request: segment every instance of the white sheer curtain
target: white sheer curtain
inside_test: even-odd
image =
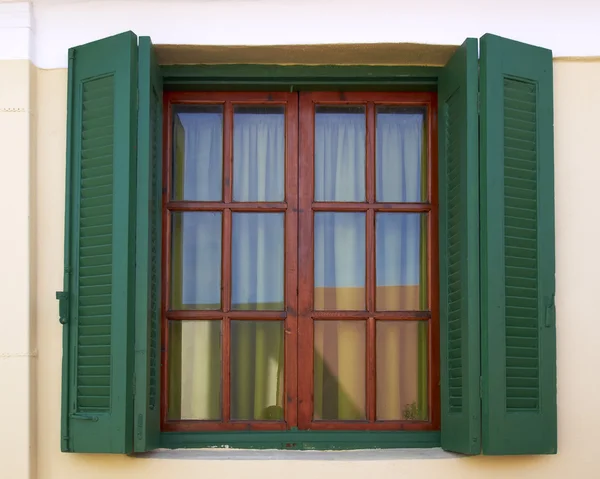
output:
[[[221,290],[220,286],[221,272],[221,240],[222,218],[220,212],[183,212],[180,217],[174,219],[181,222],[182,232],[180,236],[183,244],[182,253],[182,265],[183,278],[182,285],[183,309],[220,309],[221,300],[220,296]]]
[[[427,309],[427,305],[422,301],[426,280],[422,275],[426,267],[426,251],[421,250],[426,246],[424,215],[411,213],[378,213],[376,219],[376,302],[378,310],[414,310]],[[402,322],[379,325],[377,333],[377,404],[377,419],[424,419],[426,414],[426,387],[426,361],[426,323]],[[390,114],[377,114],[376,169],[376,195],[378,201],[393,202],[425,202],[424,164],[424,115],[419,113]]]
[[[314,289],[315,309],[359,310],[365,308],[365,213],[316,213],[314,219]],[[317,323],[314,328],[315,360],[315,409],[314,414],[316,419],[361,419],[365,418],[364,324],[347,321],[337,321],[330,323]],[[350,114],[339,110],[315,114],[315,201],[365,201],[365,147],[366,128],[364,112],[358,113],[354,110]]]
[[[365,215],[361,213],[316,213],[314,221],[314,255],[315,309],[365,310]],[[365,417],[364,326],[351,321],[336,321],[334,325],[315,325],[315,418],[320,419],[361,419]],[[315,121],[315,201],[365,201],[365,114],[338,112],[317,114]],[[419,309],[418,296],[420,264],[420,214],[385,214],[377,218],[376,252],[377,256],[377,285],[383,292],[378,298],[378,310]],[[402,202],[421,202],[421,186],[423,114],[378,114],[377,119],[377,201]],[[386,377],[396,377],[389,385],[401,383],[398,390],[386,396],[389,400],[377,403],[393,412],[381,414],[395,416],[401,413],[402,402],[412,395],[400,390],[417,390],[413,386],[418,358],[416,328],[390,328],[390,339],[380,344],[393,364],[386,369]],[[403,285],[417,289],[408,293],[400,290]],[[401,357],[410,366],[401,366],[397,360]],[[398,355],[399,347],[404,352]]]
[[[423,133],[424,119],[423,114],[391,114],[377,114],[376,139],[376,174],[377,182],[376,187],[377,201],[390,202],[422,202],[422,166]]]
[[[284,201],[285,135],[284,113],[277,113],[280,109],[276,109],[273,113],[260,114],[256,113],[236,113],[234,117],[234,180],[233,197],[234,201]]]
[[[232,305],[234,309],[283,309],[283,299],[284,267],[283,263],[284,237],[283,232],[284,218],[282,213],[233,213],[232,249]],[[238,113],[234,118],[234,201],[284,201],[284,147],[285,135],[283,114]]]
[[[183,186],[183,199],[199,201],[220,201],[222,196],[223,144],[223,115],[219,113],[203,113],[199,114],[189,113],[181,113],[177,115],[181,122],[184,135],[184,148],[185,160],[178,167],[182,168]]]
[[[365,247],[365,216],[360,213],[317,213],[314,218],[315,256],[314,264],[315,296],[315,309],[364,309]],[[366,128],[364,112],[354,107],[346,112],[342,109],[318,111],[315,117],[315,201],[365,201],[365,148]]]
[[[421,228],[421,214],[396,214],[378,213],[376,221],[377,283],[377,307],[381,310],[420,310],[419,299]],[[377,201],[400,202],[423,202],[423,179],[422,174],[423,160],[423,114],[377,114],[376,156],[377,162]]]
[[[376,298],[378,310],[416,310],[423,309],[419,303],[419,297],[421,278],[421,232],[422,214],[416,213],[377,213],[376,218]]]
[[[315,309],[364,309],[365,247],[365,215],[361,213],[320,213],[315,216]],[[278,214],[239,213],[233,224],[232,253],[232,301],[240,309],[281,309],[284,279],[283,252],[283,224]],[[315,327],[315,417],[319,419],[359,419],[365,417],[364,326],[358,322],[339,321],[325,327]],[[239,419],[280,418],[283,402],[283,334],[260,325],[240,324],[232,350],[232,368],[237,368],[237,375],[232,378],[232,413]],[[365,114],[330,113],[317,113],[315,121],[315,201],[365,201]],[[246,113],[234,116],[234,197],[236,201],[282,201],[284,194],[284,115]],[[173,357],[170,374],[179,375],[180,380],[170,381],[179,399],[179,407],[172,415],[192,419],[218,419],[220,414],[220,355],[218,322],[199,322],[175,333],[178,343],[170,346]],[[379,114],[377,118],[376,167],[377,201],[422,202],[423,115]],[[421,222],[418,214],[404,214],[377,221],[377,285],[385,294],[377,299],[379,309],[421,309],[418,290],[421,277]],[[174,176],[181,200],[220,201],[222,196],[222,118],[220,114],[182,113],[178,155],[183,157]],[[174,264],[173,273],[181,275],[181,287],[172,294],[193,307],[220,303],[220,286],[215,279],[220,269],[220,221],[206,217],[201,219],[184,216],[180,226],[180,238],[173,251],[179,248],[179,264]],[[378,418],[383,419],[401,418],[408,403],[417,401],[417,365],[420,357],[416,328],[389,328],[378,347],[378,360],[386,364],[383,376],[395,387],[378,389]],[[399,293],[405,287],[416,289],[417,293]],[[178,398],[170,393],[170,404]]]
[[[284,264],[283,213],[232,213],[232,308],[245,310],[283,309]],[[239,419],[280,419],[283,409],[283,329],[280,323],[270,324],[241,322],[232,326],[232,417]],[[234,115],[234,201],[282,201],[284,197],[284,114],[243,113]],[[202,321],[173,333],[179,344],[170,344],[173,365],[178,371],[171,369],[170,374],[180,377],[180,381],[170,382],[177,391],[170,395],[170,401],[178,401],[179,410],[171,408],[172,415],[187,419],[218,419],[220,415],[220,380],[215,383],[215,377],[220,378],[220,347],[218,340],[219,322]],[[219,213],[184,213],[179,232],[174,231],[174,259],[180,257],[180,264],[174,264],[173,274],[182,278],[180,291],[174,291],[173,297],[181,297],[183,308],[220,309],[221,217]],[[210,113],[180,113],[181,131],[174,134],[181,139],[176,147],[183,151],[174,176],[183,184],[183,199],[201,201],[220,201],[222,197],[222,115]]]
[[[284,262],[284,215],[280,213],[234,213],[232,228],[232,308],[243,310],[283,310]],[[231,409],[232,419],[283,419],[283,325],[279,323],[258,322],[254,323],[240,322],[232,333],[232,345],[231,358],[232,367],[231,390],[232,394]],[[246,109],[243,113],[236,113],[234,117],[234,154],[233,195],[234,201],[284,201],[285,137],[284,114],[269,110],[255,114]]]
[[[169,408],[170,417],[177,419],[219,419],[221,410],[220,383],[220,324],[215,321],[191,321],[187,322],[172,322],[170,326],[170,379]],[[176,309],[220,309],[221,233],[222,218],[220,213],[212,212],[182,213],[173,216],[173,247],[172,251],[173,275],[172,307]],[[176,113],[174,129],[175,155],[174,181],[173,188],[177,199],[197,201],[221,201],[222,195],[223,115],[216,112],[193,113],[188,111]]]
[[[315,156],[314,160],[315,176],[315,201],[364,201],[365,195],[365,157],[366,147],[365,142],[366,130],[364,113],[317,113],[315,117]]]
[[[284,260],[284,215],[280,213],[233,213],[232,240],[232,310],[283,310]]]
[[[232,229],[232,308],[244,310],[283,310],[284,260],[284,215],[280,213],[234,213]],[[258,322],[256,323],[239,323],[236,333],[232,338],[231,362],[232,366],[231,390],[232,394],[231,409],[232,419],[283,419],[283,325],[279,323]],[[284,201],[285,135],[284,114],[269,110],[254,113],[247,111],[234,115],[233,156],[233,201]]]

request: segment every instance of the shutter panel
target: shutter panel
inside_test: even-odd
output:
[[[467,39],[454,55],[444,69],[439,79],[439,139],[440,259],[441,391],[441,441],[443,449],[468,454],[478,454],[480,450],[480,409],[479,386],[480,369],[479,332],[479,262],[478,135],[477,93],[478,86],[477,39]]]
[[[557,440],[556,396],[556,340],[554,316],[554,223],[552,53],[548,50],[486,34],[481,40],[481,153],[482,329],[482,362],[483,394],[482,409],[483,453],[488,454],[533,454],[556,453]]]
[[[131,381],[133,369],[134,284],[135,166],[137,39],[133,33],[129,32],[74,48],[69,51],[69,93],[66,202],[65,263],[65,291],[59,294],[61,319],[64,324],[63,371],[62,450],[77,452],[127,453],[132,451],[133,429],[133,398]]]
[[[150,37],[139,37],[139,80],[137,197],[136,270],[136,347],[135,368],[136,372],[135,421],[135,432],[134,447],[136,453],[159,448],[160,418],[160,329],[161,223],[162,157],[161,153],[162,121],[162,78],[155,57]]]

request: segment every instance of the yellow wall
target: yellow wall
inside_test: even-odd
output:
[[[0,407],[7,434],[0,434],[0,451],[11,451],[7,454],[0,452],[0,477],[5,477],[2,471],[13,471],[20,477],[35,477],[35,382],[36,353],[35,332],[36,284],[32,279],[34,275],[36,252],[34,233],[35,229],[35,192],[32,186],[35,175],[35,108],[35,69],[28,60],[0,61],[0,216],[4,219],[0,228],[0,290],[5,300],[0,302],[2,312],[0,319]]]
[[[30,162],[30,168],[15,167],[0,189],[0,206],[15,227],[11,252],[3,248],[6,234],[0,235],[0,262],[4,271],[22,272],[21,262],[33,257],[33,270],[29,277],[1,275],[1,288],[14,288],[15,304],[3,305],[3,325],[13,325],[0,336],[0,351],[28,352],[37,349],[35,385],[12,379],[30,366],[26,356],[0,362],[0,376],[9,375],[11,384],[23,386],[0,400],[0,410],[5,411],[0,442],[0,477],[35,477],[35,466],[40,479],[197,477],[202,478],[347,478],[454,478],[458,479],[503,478],[600,478],[600,459],[598,435],[600,428],[600,389],[597,370],[600,365],[600,332],[596,299],[600,294],[600,249],[597,245],[600,237],[599,205],[600,149],[600,61],[555,61],[556,230],[559,441],[559,455],[546,457],[496,458],[460,458],[448,455],[436,458],[380,458],[370,461],[355,461],[350,451],[339,461],[305,460],[193,460],[66,454],[60,452],[61,331],[55,291],[62,289],[67,70],[38,70],[29,83],[37,99],[31,136],[37,138],[37,145],[29,156],[26,148],[29,129],[25,118],[0,114],[0,127],[14,133],[14,142],[0,145],[3,166],[8,154],[18,162]],[[22,89],[24,66],[0,62],[0,73],[10,70],[15,80],[13,93]],[[23,425],[27,424],[26,407],[19,403],[29,397],[37,404],[30,436],[22,436]],[[30,317],[36,319],[37,331],[33,344],[28,344],[30,329],[12,320],[25,321]],[[28,233],[35,248],[33,255],[27,257]],[[35,301],[27,311],[22,310],[28,303],[29,287]],[[30,194],[28,178],[19,176],[23,170],[33,177]],[[29,215],[34,220],[30,229],[24,223]],[[27,439],[34,449],[22,448]],[[219,451],[222,457],[227,458],[228,451]],[[5,452],[15,450],[16,458]]]

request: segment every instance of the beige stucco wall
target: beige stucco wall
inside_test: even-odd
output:
[[[0,477],[6,477],[2,471],[14,471],[24,478],[35,476],[36,433],[35,386],[34,379],[37,360],[35,324],[36,296],[36,283],[32,279],[35,273],[36,246],[34,242],[35,220],[35,190],[33,186],[35,171],[35,69],[28,60],[0,61],[0,169],[1,173],[0,202],[0,215],[4,220],[0,229],[0,291],[5,300],[0,302],[2,312],[0,319],[0,409],[7,434],[0,434]]]
[[[600,423],[600,382],[595,371],[600,363],[600,323],[596,315],[600,265],[600,216],[596,205],[600,203],[600,192],[597,179],[600,175],[600,122],[596,113],[600,110],[600,61],[555,61],[556,232],[559,438],[559,455],[548,457],[490,458],[463,458],[438,454],[436,458],[376,457],[369,461],[356,461],[350,451],[340,460],[252,460],[146,459],[117,456],[62,454],[60,450],[61,327],[58,321],[58,304],[53,295],[62,288],[67,71],[63,70],[38,70],[27,61],[0,61],[0,132],[0,166],[5,173],[0,191],[0,207],[6,221],[0,239],[0,288],[12,302],[4,304],[0,322],[0,384],[11,385],[9,393],[0,395],[4,434],[0,434],[0,477],[53,479],[74,478],[192,477],[213,478],[253,477],[320,478],[457,478],[600,478],[600,457],[597,440]]]
[[[6,433],[0,436],[1,477],[30,478],[87,477],[156,477],[160,474],[198,474],[203,477],[294,476],[348,475],[356,478],[373,473],[381,477],[507,477],[600,477],[600,462],[595,443],[600,424],[600,413],[597,406],[600,389],[594,370],[600,359],[598,320],[594,314],[600,253],[596,245],[600,230],[599,215],[594,206],[599,201],[596,177],[600,173],[597,112],[600,105],[600,62],[555,62],[556,226],[558,334],[559,453],[556,457],[500,458],[382,459],[366,462],[343,461],[327,462],[311,460],[291,461],[208,461],[71,455],[59,453],[61,327],[57,320],[57,304],[53,293],[62,287],[62,261],[66,94],[66,70],[35,70],[28,61],[0,61],[0,129],[2,136],[0,159],[2,170],[12,172],[0,190],[0,208],[9,222],[0,239],[1,289],[11,301],[4,304],[0,342],[0,384],[11,385],[10,394],[0,395]]]
[[[600,249],[596,247],[600,233],[600,190],[596,179],[600,172],[600,64],[597,29],[600,3],[589,0],[506,0],[497,3],[478,0],[399,2],[388,0],[218,0],[152,0],[140,8],[141,0],[0,0],[0,213],[5,220],[0,231],[0,407],[3,430],[0,436],[0,479],[93,478],[236,477],[392,478],[600,478],[600,455],[596,444],[600,425],[600,381],[596,372],[600,360],[600,324],[595,313],[599,287]],[[558,360],[559,448],[558,456],[515,458],[460,458],[444,453],[423,452],[424,457],[397,452],[361,461],[351,452],[336,455],[336,462],[295,454],[300,460],[265,460],[267,452],[250,461],[226,460],[231,452],[212,453],[223,461],[174,458],[148,459],[60,453],[61,330],[55,291],[62,289],[65,141],[67,72],[63,69],[39,70],[28,59],[43,68],[63,68],[67,65],[67,48],[129,29],[151,36],[154,42],[167,45],[160,52],[162,61],[220,61],[224,45],[243,45],[237,51],[245,61],[277,58],[281,62],[328,61],[327,50],[336,55],[331,63],[351,61],[382,63],[397,62],[439,64],[466,36],[478,37],[486,31],[553,49],[555,56],[586,55],[579,61],[555,60],[556,227]],[[447,45],[408,52],[403,42]],[[320,44],[368,43],[391,42],[374,46],[339,45],[325,49]],[[318,44],[311,47],[279,47],[281,58],[275,56],[276,44]],[[165,27],[165,18],[177,18],[177,27]],[[237,61],[229,47],[227,61]]]

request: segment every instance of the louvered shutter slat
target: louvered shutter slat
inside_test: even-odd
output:
[[[162,79],[149,37],[140,37],[139,50],[139,98],[140,104],[138,114],[137,225],[136,244],[137,269],[136,274],[136,365],[135,428],[134,449],[136,453],[159,448],[160,420],[160,329],[161,222],[162,158],[161,154],[162,122]]]
[[[443,70],[439,80],[439,131],[440,265],[441,419],[441,441],[443,449],[468,454],[480,453],[479,353],[478,187],[477,126],[477,39],[468,39],[457,51]]]
[[[484,454],[539,454],[556,452],[556,345],[555,326],[552,320],[554,303],[554,221],[552,91],[552,56],[551,51],[486,34],[481,41],[481,149],[480,156],[482,204],[481,208],[482,274],[482,449]]]
[[[64,319],[63,356],[62,450],[76,452],[104,452],[123,453],[132,451],[132,388],[128,386],[132,377],[133,343],[134,240],[135,170],[135,106],[137,42],[134,33],[128,32],[71,49],[69,68],[69,106],[65,251],[65,287],[68,303],[68,313]]]

